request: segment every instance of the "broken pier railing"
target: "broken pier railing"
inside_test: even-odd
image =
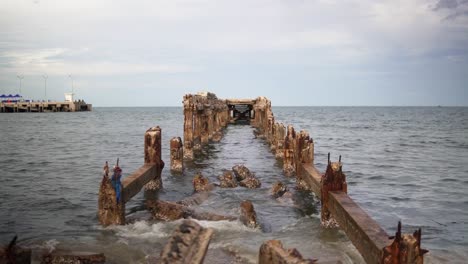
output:
[[[123,180],[121,184],[120,199],[117,200],[116,190],[112,183],[112,176],[109,176],[109,170],[106,162],[103,178],[100,186],[98,204],[98,218],[101,225],[106,226],[116,224],[121,225],[125,224],[125,204],[133,197],[140,192],[145,185],[146,189],[154,191],[162,188],[161,172],[164,167],[164,163],[161,158],[161,129],[158,127],[152,127],[146,131],[144,138],[144,165]]]
[[[338,162],[332,162],[329,155],[326,172],[322,174],[314,167],[314,143],[307,131],[296,132],[293,126],[276,122],[271,107],[271,102],[263,96],[252,100],[241,99],[221,100],[211,93],[184,96],[184,139],[177,137],[171,139],[170,143],[171,171],[183,171],[183,159],[192,159],[195,153],[206,143],[221,140],[223,130],[228,124],[237,120],[247,121],[256,128],[255,135],[266,140],[277,158],[283,160],[283,171],[286,176],[295,176],[298,188],[312,191],[321,201],[321,219],[324,227],[340,227],[347,235],[367,263],[423,263],[423,255],[428,251],[421,249],[421,229],[412,234],[402,234],[400,222],[396,235],[391,237],[361,208],[352,199],[347,193],[346,177],[342,170],[341,156]],[[107,173],[103,178],[99,194],[99,220],[102,225],[125,224],[125,204],[145,186],[154,189],[162,188],[161,175],[164,163],[161,159],[161,129],[157,127],[148,130],[145,135],[145,164],[122,182],[122,198],[117,202],[112,182]],[[274,255],[276,259],[287,257],[276,241],[262,247],[259,258],[261,263],[271,258],[263,254]]]

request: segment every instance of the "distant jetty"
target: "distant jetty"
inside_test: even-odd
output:
[[[88,111],[92,111],[92,104],[88,104],[83,100],[73,100],[73,93],[65,93],[65,101],[57,101],[45,100],[41,101],[29,100],[23,100],[20,95],[1,95],[0,112],[3,113],[28,112],[71,112]]]

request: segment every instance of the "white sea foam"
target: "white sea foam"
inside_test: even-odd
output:
[[[122,226],[113,226],[108,228],[116,231],[116,235],[122,238],[130,238],[153,239],[157,239],[167,237],[171,234],[166,231],[168,223],[153,223],[146,221],[136,221],[134,223]]]
[[[49,254],[50,253],[55,250],[57,246],[60,242],[55,239],[50,239],[52,240],[48,240],[44,242],[43,247],[48,250]]]
[[[221,221],[213,221],[197,220],[193,220],[196,222],[202,226],[202,227],[215,229],[213,230],[218,231],[230,231],[251,232],[260,232],[262,231],[257,228],[255,229],[247,227],[244,225],[239,221],[229,221],[225,220]]]

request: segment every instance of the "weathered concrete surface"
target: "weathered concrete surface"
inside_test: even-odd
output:
[[[105,258],[104,254],[100,253],[86,252],[62,252],[56,251],[43,256],[42,259],[41,264],[102,264],[106,262],[106,258]]]
[[[302,170],[300,174],[298,175],[297,180],[297,184],[300,189],[310,190],[314,192],[315,193],[317,197],[321,197],[321,179],[322,175],[320,173],[313,165],[314,164],[301,164]]]
[[[152,213],[153,218],[166,221],[174,221],[174,220],[191,218],[199,220],[217,221],[226,220],[233,221],[237,219],[236,217],[220,215],[213,213],[208,212],[194,209],[177,203],[158,200],[159,201],[148,201],[146,205],[148,210]]]
[[[296,139],[296,133],[293,126],[289,125],[287,128],[287,133],[284,142],[283,168],[283,171],[286,176],[294,176],[296,169],[295,151]]]
[[[128,202],[133,197],[138,194],[145,185],[149,182],[157,178],[158,173],[157,169],[157,165],[153,164],[146,164],[139,168],[130,175],[125,178],[122,182],[123,189],[122,190],[122,198],[124,203]],[[160,189],[163,186],[159,186]]]
[[[269,240],[262,244],[259,251],[259,259],[258,264],[309,264],[316,263],[316,260],[304,259],[297,249],[285,249],[282,244],[279,240]]]
[[[296,175],[298,175],[301,169],[300,165],[304,163],[309,164],[313,164],[314,158],[314,144],[313,140],[309,135],[307,131],[303,130],[302,130],[297,134],[296,135],[296,139],[295,141],[296,143],[294,151],[295,166],[295,171]]]
[[[275,148],[275,157],[278,159],[283,159],[284,155],[284,145],[286,134],[286,127],[281,123],[276,123],[275,126],[275,142],[274,140]]]
[[[244,201],[240,203],[240,221],[245,225],[248,227],[255,228],[258,226],[257,217],[254,207],[251,201],[247,200]]]
[[[380,263],[382,259],[383,249],[390,242],[388,234],[362,209],[344,192],[329,192],[328,208],[330,212],[339,225],[345,232],[354,245],[361,254],[367,263]]]
[[[161,158],[161,143],[162,133],[161,129],[158,125],[157,127],[153,127],[147,130],[145,134],[145,147],[144,145],[145,151],[144,153],[145,157],[145,164],[152,164],[156,165],[156,172],[153,178],[145,185],[145,189],[154,191],[162,188],[161,173],[163,169],[165,164]]]
[[[213,230],[209,228],[204,228],[193,221],[186,220],[180,225],[176,229],[161,253],[161,257],[157,263],[164,264],[199,264],[203,263],[209,244],[211,237],[213,234]]]
[[[184,156],[183,151],[183,143],[181,138],[179,137],[173,137],[170,141],[170,149],[171,167],[171,171],[180,173],[183,172],[184,168],[183,161]]]
[[[20,247],[16,245],[17,237],[15,236],[9,244],[9,245],[2,247],[0,247],[0,263],[3,264],[27,264],[31,263],[31,253],[32,253],[31,249],[28,249]]]

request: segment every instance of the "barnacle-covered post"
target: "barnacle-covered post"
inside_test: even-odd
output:
[[[170,149],[171,167],[171,171],[176,172],[183,172],[184,168],[183,161],[184,154],[183,156],[183,146],[182,139],[179,137],[173,137],[170,141]]]
[[[145,134],[145,148],[144,153],[145,161],[145,165],[156,165],[153,179],[148,182],[145,186],[146,190],[154,191],[162,188],[162,184],[161,173],[163,169],[165,164],[161,158],[161,139],[162,135],[161,133],[161,129],[158,125],[157,127],[153,127],[147,130]]]
[[[184,96],[183,104],[184,106],[184,149],[183,154],[184,152],[184,158],[188,159],[192,159],[193,157],[193,136],[194,130],[193,132],[194,122],[194,113],[193,96],[189,94]]]
[[[296,137],[296,133],[293,126],[289,125],[288,124],[287,133],[287,134],[284,141],[284,147],[283,166],[283,170],[286,176],[293,176],[296,170],[296,162],[294,158],[295,151]]]

